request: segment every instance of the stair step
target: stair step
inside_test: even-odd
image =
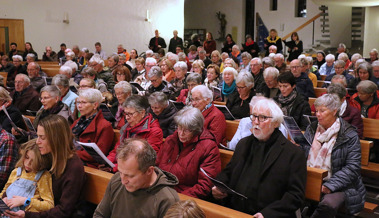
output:
[[[352,24],[352,28],[361,28],[362,26],[362,24]]]
[[[323,19],[320,19],[321,22],[329,22],[329,19],[327,18]]]
[[[321,30],[322,33],[329,33],[331,31],[328,29],[324,29],[326,30]]]
[[[328,24],[323,24],[319,26],[323,27],[330,27],[330,25]]]
[[[324,11],[324,10],[328,10],[328,7],[324,5],[323,5],[319,7],[319,10]]]
[[[320,35],[324,38],[330,38],[330,35]]]
[[[354,33],[361,32],[361,30],[357,30],[355,29],[350,32]]]

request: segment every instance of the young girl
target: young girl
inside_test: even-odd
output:
[[[16,167],[12,172],[3,190],[0,195],[5,203],[14,211],[22,210],[38,212],[48,210],[54,207],[54,203],[52,187],[52,178],[50,173],[46,170],[49,166],[48,156],[42,156],[36,143],[36,139],[34,139],[29,141],[22,147],[20,152],[21,156],[20,160],[17,162]]]

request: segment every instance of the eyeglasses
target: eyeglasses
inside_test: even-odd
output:
[[[92,102],[79,101],[78,100],[77,105],[78,105],[91,103]]]
[[[290,69],[296,69],[302,67],[300,66],[290,66]]]
[[[40,97],[39,99],[42,103],[42,101],[46,101],[52,98],[53,97],[43,97],[45,98]]]
[[[237,86],[237,89],[245,89],[246,87],[247,86],[241,87]]]
[[[201,98],[197,99],[192,98],[191,101],[192,102],[198,102],[203,100],[205,100]]]
[[[257,117],[259,122],[264,122],[269,118],[273,118],[273,117],[262,115],[256,115],[252,114],[251,116],[250,114],[250,118],[252,121],[256,121],[255,120]]]
[[[134,111],[136,112],[128,113],[124,113],[125,117],[130,117],[128,118],[135,116],[133,115],[139,111]]]
[[[178,126],[178,130],[177,128],[178,132],[183,132],[185,134],[190,134],[191,132],[191,131],[187,129],[180,126]]]
[[[126,75],[122,73],[118,73],[115,75],[120,76],[124,76]]]

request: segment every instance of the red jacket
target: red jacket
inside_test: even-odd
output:
[[[120,131],[121,135],[119,140],[112,151],[111,151],[107,157],[109,160],[115,164],[113,171],[115,172],[118,170],[117,165],[116,151],[119,146],[120,142],[127,138],[139,138],[146,139],[148,143],[152,146],[154,150],[158,153],[161,146],[163,142],[163,133],[160,127],[158,120],[153,118],[151,114],[146,115],[138,124],[131,128],[127,123],[122,127]]]
[[[111,123],[106,120],[103,116],[101,111],[99,111],[95,117],[88,126],[82,133],[79,138],[79,142],[86,142],[84,143],[91,142],[96,143],[97,145],[106,156],[112,148],[113,144],[112,144],[114,136],[114,132]],[[81,160],[88,164],[89,166],[97,168],[98,164],[83,148],[76,151]],[[78,118],[71,126],[72,129],[75,126],[79,120]]]
[[[217,146],[221,143],[225,145],[226,145],[226,122],[224,114],[212,104],[212,106],[204,111],[202,113],[204,117],[204,128],[208,130],[212,135],[214,135]]]
[[[218,147],[208,130],[204,129],[202,133],[196,136],[188,143],[184,144],[181,152],[179,152],[179,143],[178,132],[176,131],[166,139],[157,158],[157,166],[163,170],[167,171],[175,175],[179,179],[179,184],[175,188],[177,192],[191,196],[191,197],[202,198],[206,197],[210,192],[213,185],[211,181],[200,171],[200,167],[212,177],[217,176],[221,171],[221,161]]]
[[[378,91],[376,96],[375,94],[372,102],[368,109],[367,116],[366,118],[379,119],[379,104]],[[363,104],[359,98],[358,95],[358,93],[355,93],[351,98],[351,105],[356,108],[361,112],[361,105]]]
[[[186,100],[188,95],[189,89],[182,89],[180,92],[180,93],[176,101],[177,102],[181,102],[186,105]]]

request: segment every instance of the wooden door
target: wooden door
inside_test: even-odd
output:
[[[9,51],[9,47],[10,43],[15,42],[18,46],[18,50],[24,51],[25,47],[24,42],[25,44],[24,37],[24,20],[22,19],[0,19],[0,51],[5,53],[6,55]]]

